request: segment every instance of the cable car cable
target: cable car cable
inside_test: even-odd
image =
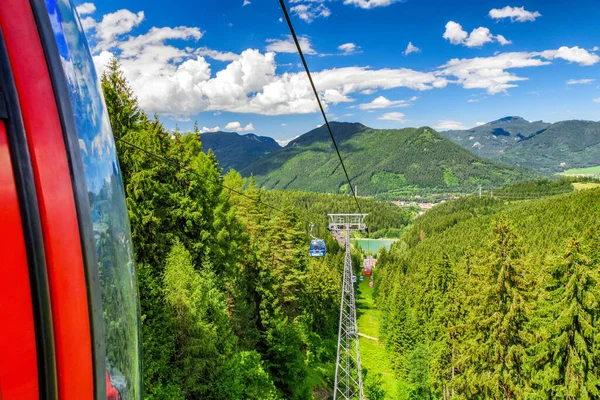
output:
[[[289,15],[284,0],[279,0],[282,9],[289,28],[304,67],[311,85],[324,120],[338,157],[349,185],[359,211],[362,215],[362,210],[358,201],[355,191],[348,174],[330,126],[329,122],[327,118],[319,95],[314,83],[308,66]]]

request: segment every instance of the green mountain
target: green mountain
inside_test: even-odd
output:
[[[429,127],[409,128],[398,130],[375,130],[358,123],[331,123],[332,128],[349,174],[354,184],[358,185],[359,193],[372,195],[389,192],[399,192],[409,189],[435,188],[450,191],[470,190],[481,184],[485,186],[499,186],[532,178],[534,173],[483,159],[457,145]],[[242,176],[254,175],[256,182],[267,189],[293,189],[320,192],[345,192],[349,189],[325,125],[309,132],[293,141],[287,146],[256,161],[241,170]]]
[[[574,168],[582,168],[600,165],[600,122],[574,120],[557,122],[551,125],[541,133],[521,141],[510,149],[494,158],[496,160],[513,165],[518,165],[535,169],[543,173],[551,174]]]
[[[573,168],[582,168],[600,165],[600,122],[575,120],[563,121],[551,124],[540,121],[531,123],[519,117],[507,117],[472,129],[459,131],[447,131],[442,134],[463,147],[472,151],[480,156],[511,165],[531,168],[545,174],[552,174]]]
[[[532,137],[546,129],[551,124],[540,121],[530,122],[520,117],[510,116],[467,130],[453,130],[440,133],[456,143],[478,155],[487,158],[493,158],[507,151],[524,139]]]
[[[207,152],[210,148],[215,154],[220,166],[226,171],[230,169],[234,169],[238,170],[246,166],[255,160],[281,148],[279,144],[273,139],[269,137],[259,136],[251,133],[242,135],[232,132],[220,132],[213,132],[200,134],[203,147]]]

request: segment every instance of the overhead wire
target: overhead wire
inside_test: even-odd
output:
[[[310,71],[301,47],[291,20],[284,0],[279,0],[283,12],[300,57],[315,96],[329,134],[335,149],[351,191],[359,211],[362,215],[362,210],[347,171],[337,144],[322,104],[321,100],[315,85]]]

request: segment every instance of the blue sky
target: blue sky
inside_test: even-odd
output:
[[[518,115],[530,120],[557,121],[567,119],[600,120],[600,9],[595,1],[512,1],[432,0],[287,0],[297,33],[301,36],[309,64],[331,120],[357,121],[378,129],[429,125],[441,130],[473,126],[509,115]],[[323,123],[316,105],[276,0],[172,0],[168,1],[136,0],[104,0],[96,3],[76,1],[93,50],[96,66],[100,71],[111,56],[116,55],[122,63],[124,71],[146,112],[160,114],[169,128],[190,129],[195,120],[206,130],[216,129],[255,133],[286,140]]]

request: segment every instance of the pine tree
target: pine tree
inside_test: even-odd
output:
[[[526,346],[525,330],[529,315],[528,290],[524,277],[522,257],[525,251],[518,237],[505,217],[501,216],[494,225],[491,238],[486,245],[484,250],[473,259],[475,265],[470,283],[472,287],[467,302],[469,308],[465,336],[460,350],[465,361],[464,390],[491,398],[513,399],[522,397],[526,381],[524,376],[523,365]]]
[[[546,286],[547,295],[540,302],[538,313],[540,320],[536,323],[542,330],[538,343],[532,347],[533,375],[533,386],[549,399],[591,399],[600,397],[600,355],[597,348],[600,343],[600,329],[598,325],[600,314],[600,292],[598,286],[600,282],[598,271],[599,259],[590,256],[589,248],[598,246],[598,242],[587,243],[574,238],[569,243],[564,258],[552,267]]]

